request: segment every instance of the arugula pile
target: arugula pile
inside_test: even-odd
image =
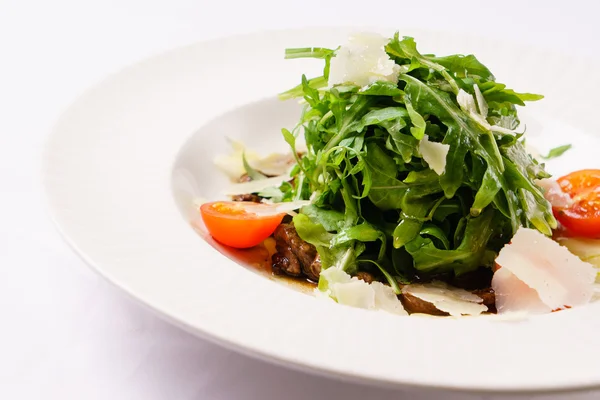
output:
[[[521,133],[513,132],[520,125],[515,105],[523,106],[525,101],[539,100],[543,96],[516,92],[497,82],[490,70],[472,55],[453,55],[442,57],[420,54],[412,37],[401,38],[396,33],[384,50],[400,68],[398,82],[378,81],[365,87],[343,84],[327,88],[331,58],[335,56],[335,50],[320,48],[287,49],[286,58],[310,57],[324,59],[324,75],[310,80],[303,76],[300,85],[280,95],[282,99],[302,97],[306,103],[299,123],[293,131],[282,129],[283,136],[296,155],[296,138],[303,131],[308,151],[297,159],[297,165],[292,172],[293,184],[284,183],[281,188],[284,200],[311,199],[312,203],[293,218],[299,236],[317,247],[324,268],[336,266],[350,273],[376,266],[396,290],[397,283],[436,275],[460,275],[479,268],[491,266],[501,247],[508,242],[520,226],[534,228],[547,235],[557,226],[550,206],[534,180],[549,177],[540,164],[527,153]],[[420,145],[423,140],[449,145],[443,173],[439,176],[423,158]]]

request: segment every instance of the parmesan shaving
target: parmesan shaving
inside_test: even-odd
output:
[[[446,164],[446,158],[450,148],[449,144],[436,143],[438,142],[432,142],[428,140],[428,135],[424,135],[423,139],[419,142],[419,150],[424,160],[428,163],[429,167],[433,170],[439,175],[443,174],[445,170]]]
[[[494,275],[492,281],[492,287],[495,293],[495,303],[498,314],[503,314],[517,312],[526,312],[532,314],[541,314],[550,312],[553,310],[541,300],[536,290],[528,286],[509,270],[505,268],[500,268]]]
[[[359,308],[374,310],[379,310],[399,315],[408,315],[392,288],[379,282],[373,282],[370,284],[351,276],[339,268],[331,267],[321,271],[319,285],[315,292],[315,297],[332,299],[341,304]]]
[[[536,230],[521,227],[513,237],[510,244],[506,245],[500,252],[495,262],[501,267],[494,275],[492,286],[502,304],[519,305],[509,308],[514,311],[538,311],[539,307],[528,288],[534,290],[541,301],[550,310],[562,309],[589,303],[593,293],[593,285],[598,271],[590,264],[583,261],[573,254],[566,248]],[[519,300],[525,294],[530,301],[526,302]]]
[[[272,153],[266,156],[262,156],[253,150],[247,149],[241,141],[226,138],[231,147],[231,153],[223,155],[217,155],[214,159],[214,164],[232,180],[235,181],[246,172],[243,163],[243,156],[245,155],[246,159],[251,167],[267,175],[273,175],[277,176],[285,174],[295,162],[293,154],[289,153],[285,154],[277,153]]]
[[[486,119],[488,111],[488,106],[480,90],[477,85],[474,85],[475,93],[477,97],[477,101],[476,103],[474,96],[460,89],[457,95],[457,101],[461,109],[480,125],[485,129],[495,132],[510,135],[516,135],[515,131],[496,125],[490,125]]]
[[[311,203],[309,201],[305,201],[299,200],[300,201],[284,202],[281,203],[263,204],[267,207],[258,207],[252,210],[256,215],[261,216],[277,215],[278,214],[287,213],[289,214]]]
[[[375,296],[375,305],[374,303],[375,308],[395,314],[400,315],[408,315],[402,304],[399,300],[393,289],[391,287],[375,281],[370,284]]]
[[[337,283],[333,285],[331,289],[339,303],[354,307],[368,309],[375,309],[375,292],[366,282],[357,279],[347,283]]]
[[[496,125],[492,125],[488,127],[492,132],[496,132],[505,134],[510,135],[516,135],[516,131],[512,130]]]
[[[354,34],[349,37],[348,43],[340,47],[336,52],[330,63],[330,69],[328,81],[329,85],[332,86],[337,84],[350,83],[363,87],[378,81],[386,81],[397,83],[400,67],[389,57],[385,51],[385,46],[390,40],[378,34],[370,33]]]
[[[478,296],[463,289],[452,287],[442,282],[437,281],[427,284],[414,284],[408,285],[403,288],[403,292],[409,294],[422,300],[431,303],[439,310],[448,313],[452,316],[471,315],[478,315],[487,310],[487,306],[480,304],[484,301]]]
[[[248,181],[249,182],[237,183],[231,184],[229,188],[226,190],[225,194],[230,196],[244,194],[253,193],[257,193],[269,188],[278,187],[283,183],[291,179],[287,174],[278,176],[264,179]]]
[[[465,112],[469,114],[476,114],[477,112],[475,101],[472,95],[466,92],[462,89],[460,89],[457,95],[457,101],[461,109]]]
[[[477,84],[474,84],[473,86],[475,94],[475,97],[477,101],[477,105],[479,110],[479,113],[482,117],[487,118],[488,112],[488,107],[487,103],[484,98],[480,89]]]

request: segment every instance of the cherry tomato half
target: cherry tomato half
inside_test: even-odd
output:
[[[276,214],[270,213],[270,209],[269,205],[257,203],[245,202],[239,202],[219,201],[204,204],[199,208],[204,222],[209,232],[215,240],[226,245],[237,248],[247,248],[255,246],[259,244],[272,234],[284,217],[285,213],[280,213]]]
[[[568,194],[573,201],[569,207],[565,208],[553,208],[554,215],[564,228],[569,236],[579,236],[591,238],[600,238],[600,170],[596,169],[587,169],[574,172],[562,177],[557,181],[562,191]]]

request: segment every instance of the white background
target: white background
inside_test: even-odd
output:
[[[40,182],[40,153],[54,120],[81,92],[107,75],[133,62],[177,46],[236,33],[313,25],[377,25],[459,31],[597,57],[600,28],[598,3],[591,1],[414,1],[397,0],[291,1],[115,0],[93,1],[57,0],[0,0],[0,399],[147,399],[333,399],[416,399],[414,395],[361,386],[303,374],[242,356],[205,342],[168,325],[118,292],[89,270],[60,239],[47,217]],[[450,398],[450,394],[438,393],[417,398],[422,399]],[[571,398],[600,398],[600,394],[584,393]],[[575,82],[585,83],[585,77],[573,77]],[[565,65],[563,78],[569,75],[569,66]],[[551,399],[568,398],[556,394]]]

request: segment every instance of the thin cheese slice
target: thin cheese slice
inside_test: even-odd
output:
[[[593,286],[596,275],[596,269],[590,264],[583,261],[573,254],[566,248],[535,230],[527,228],[520,228],[510,242],[502,249],[495,262],[501,267],[494,275],[501,274],[499,278],[495,277],[493,289],[513,305],[516,300],[509,298],[520,296],[524,286],[514,287],[518,282],[505,272],[500,272],[504,269],[508,270],[519,280],[528,287],[536,291],[541,301],[551,310],[563,309],[588,303],[592,297],[594,290]],[[531,309],[538,310],[537,305],[532,305]],[[523,307],[528,304],[522,303]]]
[[[395,314],[407,316],[408,314],[399,300],[393,289],[391,287],[375,281],[370,284],[370,285],[374,292],[375,296],[375,308]]]
[[[264,179],[254,180],[246,182],[240,183],[235,183],[230,185],[225,194],[228,195],[237,195],[251,193],[258,193],[266,189],[275,187],[279,187],[282,183],[291,179],[288,174],[278,176]]]
[[[445,144],[434,142],[429,141],[428,135],[424,135],[423,139],[420,142],[419,146],[419,150],[424,160],[428,163],[429,167],[433,170],[439,175],[443,174],[445,170],[446,164],[446,158],[450,148],[449,144]]]
[[[321,298],[325,296],[338,302],[338,303],[358,308],[374,310],[380,310],[399,315],[408,315],[394,291],[391,287],[378,282],[373,282],[370,284],[351,276],[339,268],[333,267],[322,270],[320,277],[319,285],[315,292],[317,297]]]
[[[453,287],[441,282],[433,282],[426,284],[413,284],[405,286],[402,290],[405,293],[409,294],[422,300],[433,304],[438,310],[449,313],[451,316],[470,315],[478,315],[488,310],[486,305],[480,304],[484,301],[478,296],[463,289]]]
[[[502,314],[526,311],[531,314],[542,314],[552,311],[540,298],[537,291],[526,284],[510,271],[506,268],[501,268],[493,275],[492,284],[495,294],[495,303],[498,314]]]
[[[390,40],[378,34],[370,33],[362,33],[350,36],[347,43],[339,48],[336,52],[330,63],[330,69],[328,83],[332,85],[347,83],[351,83],[363,87],[378,81],[386,81],[397,83],[400,70],[400,66],[393,61],[385,51],[385,46]]]

